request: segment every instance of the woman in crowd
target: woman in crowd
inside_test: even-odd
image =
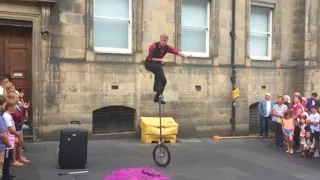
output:
[[[302,99],[300,96],[296,96],[295,95],[293,104],[294,103],[291,107],[291,111],[293,112],[293,118],[295,122],[294,137],[294,148],[299,150],[298,151],[300,152],[300,132],[299,121],[298,119],[300,115],[304,112],[304,108],[302,104],[301,105]]]
[[[14,151],[14,153],[16,155],[16,159],[14,156],[13,160],[15,160],[21,163],[30,163],[30,162],[26,157],[22,156],[22,147],[24,143],[23,140],[23,136],[22,127],[24,123],[24,119],[26,114],[26,112],[29,107],[29,104],[31,103],[24,103],[21,108],[19,105],[16,106],[16,110],[11,114],[13,119],[15,123],[15,128],[16,130],[19,134],[21,136],[22,142],[18,142],[16,149],[16,151]],[[15,93],[10,93],[9,96],[10,99],[15,101],[18,104],[20,98],[19,94]]]
[[[3,95],[7,98],[9,97],[9,93],[16,93],[15,88],[16,87],[12,84],[14,83],[8,82],[5,86]]]
[[[284,137],[283,135],[282,126],[281,121],[282,123],[282,118],[284,117],[284,113],[286,112],[288,108],[287,106],[283,104],[284,102],[284,98],[281,96],[279,96],[277,102],[278,103],[274,105],[272,109],[273,113],[272,121],[274,129],[275,135],[275,143],[276,147],[282,148],[283,146],[283,141]]]

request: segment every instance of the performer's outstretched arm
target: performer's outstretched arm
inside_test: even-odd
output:
[[[178,52],[178,55],[183,58],[187,59],[191,59],[192,57],[192,55],[186,55],[181,52]]]
[[[183,58],[188,59],[192,58],[192,56],[190,55],[186,55],[183,53],[179,51],[173,47],[169,45],[168,46],[168,52],[172,54],[178,55]]]

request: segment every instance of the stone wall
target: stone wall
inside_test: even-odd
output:
[[[47,64],[48,70],[45,77],[44,89],[41,95],[45,97],[43,104],[42,130],[44,140],[55,139],[62,127],[67,127],[69,120],[80,120],[88,130],[92,133],[92,111],[99,108],[112,105],[122,105],[131,107],[137,110],[135,125],[136,130],[139,130],[139,116],[158,116],[158,106],[153,101],[153,75],[145,70],[143,63],[151,43],[158,41],[160,34],[165,32],[171,36],[168,43],[180,48],[180,16],[181,0],[163,0],[159,1],[147,0],[133,0],[133,24],[133,54],[127,55],[93,53],[93,0],[59,0],[52,10],[51,21],[51,57]],[[313,50],[318,48],[311,39],[304,39],[311,34],[305,34],[305,30],[312,34],[314,30],[314,25],[305,27],[305,3],[317,3],[312,0],[296,0],[289,1],[271,0],[251,0],[255,2],[267,3],[275,5],[273,16],[273,42],[272,61],[251,60],[249,56],[250,36],[249,32],[250,18],[250,0],[237,0],[236,47],[237,85],[240,89],[240,97],[236,102],[236,122],[237,134],[245,135],[249,133],[248,126],[249,106],[263,98],[264,92],[270,92],[274,100],[278,94],[285,93],[291,94],[296,90],[301,90],[308,93],[319,88],[317,78],[319,71],[306,76],[304,67],[298,68],[304,65],[305,53],[308,49],[308,57],[319,57]],[[210,58],[195,58],[189,61],[170,55],[165,56],[170,62],[164,67],[168,82],[164,95],[168,103],[165,107],[165,115],[173,117],[179,124],[179,136],[185,137],[192,136],[210,136],[215,134],[230,135],[231,102],[230,57],[231,0],[212,0],[211,7],[211,27]],[[310,23],[314,23],[313,15],[317,12],[314,6],[309,6],[312,13]],[[311,89],[302,88],[307,79]],[[112,90],[110,85],[118,85],[120,89]],[[201,86],[201,92],[195,89],[196,84]]]

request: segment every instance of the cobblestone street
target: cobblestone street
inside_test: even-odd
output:
[[[22,168],[15,168],[13,171],[18,180],[102,180],[103,176],[111,172],[120,168],[137,167],[149,167],[162,170],[174,180],[234,180],[267,180],[271,179],[292,180],[314,180],[319,178],[320,174],[320,160],[308,160],[301,157],[296,154],[287,154],[282,150],[273,147],[273,140],[261,140],[257,139],[243,140],[232,140],[214,141],[210,139],[182,139],[177,144],[169,145],[172,156],[172,162],[167,168],[163,169],[157,167],[152,160],[152,150],[154,145],[149,145],[143,144],[138,140],[112,140],[90,141],[88,149],[88,162],[87,167],[90,173],[71,176],[58,176],[58,173],[67,172],[64,170],[59,170],[57,164],[57,155],[56,151],[58,146],[57,142],[44,143],[40,144],[26,144],[27,149],[26,156],[33,160],[32,164]]]

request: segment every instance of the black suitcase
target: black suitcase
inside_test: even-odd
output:
[[[87,163],[87,153],[88,135],[88,131],[83,129],[75,129],[71,128],[69,129],[65,129],[61,130],[60,136],[59,153],[58,163],[61,169],[80,169],[85,168],[85,167]],[[76,124],[81,125],[79,121],[72,121],[69,123],[74,124]]]

